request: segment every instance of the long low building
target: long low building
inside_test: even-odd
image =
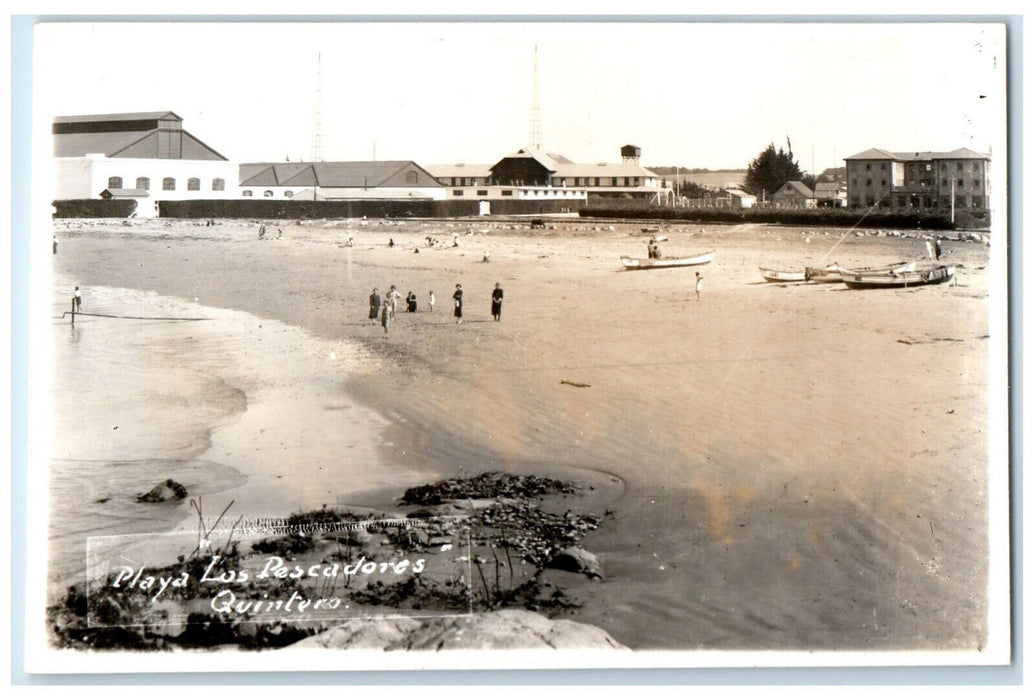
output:
[[[269,197],[283,199],[331,200],[362,199],[439,200],[446,198],[445,189],[435,177],[413,161],[356,161],[352,162],[278,163],[242,163],[239,169],[240,197]]]
[[[444,164],[428,166],[428,170],[446,187],[449,197],[472,197],[542,199],[586,199],[591,196],[632,198],[665,201],[671,194],[671,189],[660,176],[639,165],[640,149],[635,146],[627,145],[621,148],[622,163],[578,164],[560,155],[547,153],[537,149],[523,148],[504,157],[494,164]]]

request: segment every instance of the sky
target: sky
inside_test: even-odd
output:
[[[507,22],[195,23],[169,22],[39,23],[34,36],[34,126],[46,135],[53,116],[171,110],[184,118],[184,128],[232,161],[309,160],[318,107],[323,160],[413,160],[421,164],[490,163],[530,143],[536,47],[542,149],[584,163],[620,161],[620,146],[639,145],[644,165],[741,170],[770,143],[785,147],[788,137],[800,167],[808,173],[843,165],[842,158],[875,147],[893,151],[951,150],[964,146],[983,152],[1005,145],[1005,35],[1002,25],[889,23]]]

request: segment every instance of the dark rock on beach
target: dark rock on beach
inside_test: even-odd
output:
[[[603,579],[603,570],[596,555],[580,547],[572,546],[564,549],[557,553],[548,563],[546,567],[577,573],[583,573],[590,578]]]
[[[181,484],[170,478],[152,488],[149,492],[136,494],[136,502],[165,502],[171,500],[179,500],[185,498],[188,493],[186,488]]]

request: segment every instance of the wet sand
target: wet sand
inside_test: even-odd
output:
[[[842,236],[842,231],[756,226],[670,226],[661,252],[676,257],[717,249],[716,261],[705,267],[702,299],[693,294],[693,269],[623,272],[617,257],[646,254],[640,227],[571,221],[547,231],[512,230],[507,224],[448,222],[284,224],[281,240],[257,240],[258,225],[140,222],[135,226],[59,223],[60,254],[55,257],[55,317],[75,284],[83,286],[86,310],[107,294],[123,312],[153,303],[123,290],[145,290],[213,319],[204,341],[184,345],[185,324],[162,326],[178,344],[147,336],[126,354],[165,353],[204,382],[219,378],[245,397],[229,419],[207,414],[188,403],[177,409],[149,394],[137,403],[206,424],[211,443],[183,451],[142,441],[133,449],[113,448],[103,459],[192,459],[226,465],[246,480],[237,486],[212,488],[211,500],[235,498],[249,513],[341,502],[389,508],[406,484],[492,468],[576,475],[601,486],[597,506],[612,513],[583,544],[601,557],[606,583],[571,581],[569,593],[586,603],[572,618],[601,626],[623,644],[638,649],[976,650],[987,641],[989,249],[977,243],[947,242],[946,261],[963,264],[958,285],[858,293],[837,285],[765,285],[756,266],[793,269],[817,264],[874,265],[926,255],[921,239]],[[388,334],[367,319],[367,296],[392,284],[418,295],[419,313],[400,312]],[[82,431],[109,430],[112,407],[97,403]],[[501,322],[490,318],[490,293],[496,281],[506,290]],[[451,294],[457,282],[465,289],[464,324],[451,317]],[[55,457],[93,460],[92,456],[55,438]],[[428,234],[449,245],[458,232],[459,248],[425,248]],[[431,288],[439,301],[432,315],[425,305]],[[122,328],[120,342],[129,343],[137,330]],[[73,390],[56,403],[75,405]]]

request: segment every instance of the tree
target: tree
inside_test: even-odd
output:
[[[769,196],[789,181],[796,180],[803,180],[804,176],[798,164],[794,161],[789,139],[787,139],[787,151],[781,148],[777,151],[774,144],[770,143],[749,165],[744,183],[744,190],[761,198],[763,190]]]

